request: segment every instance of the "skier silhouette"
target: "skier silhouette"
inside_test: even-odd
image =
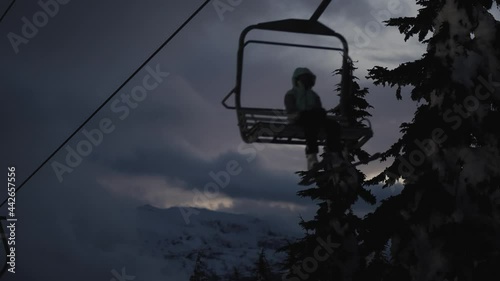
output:
[[[293,88],[286,93],[284,101],[288,117],[290,123],[295,124],[303,128],[306,142],[306,146],[305,150],[308,170],[311,170],[318,161],[317,155],[318,153],[318,138],[322,128],[326,134],[326,143],[325,152],[331,153],[332,156],[333,166],[340,166],[343,161],[342,152],[342,147],[340,138],[341,128],[337,121],[327,118],[326,111],[322,106],[321,99],[312,89],[316,81],[316,77],[308,68],[300,67],[295,69],[292,78]]]

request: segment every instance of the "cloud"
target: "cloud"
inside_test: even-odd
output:
[[[106,105],[84,128],[94,129],[102,118],[111,117],[117,128],[71,173],[66,175],[62,184],[58,183],[49,162],[18,194],[19,226],[19,271],[16,280],[110,280],[113,267],[119,271],[126,264],[131,273],[146,275],[147,271],[158,273],[162,265],[151,260],[136,259],[134,246],[134,206],[146,203],[164,207],[179,204],[193,204],[194,191],[216,181],[210,174],[225,171],[229,162],[234,161],[241,167],[241,173],[231,177],[229,186],[220,189],[220,195],[201,206],[217,209],[266,216],[284,227],[296,226],[298,214],[313,216],[315,203],[296,196],[298,177],[294,172],[305,167],[303,147],[271,145],[261,146],[246,145],[240,140],[235,112],[222,108],[220,101],[234,85],[238,36],[243,28],[254,23],[292,17],[309,18],[320,1],[260,1],[245,1],[221,20],[210,5],[152,61],[151,65],[159,64],[172,75],[122,121]],[[72,2],[28,46],[22,46],[20,54],[14,55],[7,40],[0,41],[2,68],[0,74],[2,128],[5,136],[2,140],[2,162],[4,166],[17,165],[19,183],[28,177],[144,60],[202,1],[172,5],[171,1],[124,2],[119,5],[102,1]],[[334,1],[319,20],[346,36],[351,45],[353,59],[357,61],[362,85],[370,87],[369,102],[376,107],[372,112],[375,137],[365,146],[371,153],[383,150],[399,137],[399,122],[411,118],[413,103],[396,101],[392,90],[373,86],[364,77],[367,69],[377,65],[393,66],[422,54],[417,42],[404,43],[400,34],[385,29],[364,48],[355,48],[355,27],[362,29],[373,19],[369,12],[383,10],[387,1],[376,1]],[[323,60],[324,53],[265,48],[255,48],[248,52],[244,83],[249,103],[282,107],[282,97],[290,85],[290,74],[298,64],[309,64],[319,76],[318,89],[327,104],[334,105],[337,99],[332,93],[334,79],[329,74],[338,66],[338,54]],[[21,16],[33,14],[37,7],[36,3],[23,2],[16,6],[0,26],[2,34],[19,28]],[[120,93],[127,93],[142,80],[143,70],[125,86]],[[372,175],[384,168],[384,164],[373,163],[362,170]],[[68,144],[74,147],[83,138],[79,132]],[[63,149],[52,160],[63,162],[66,155]],[[312,44],[325,43],[318,39],[298,38]],[[272,38],[296,40],[296,38],[267,35]]]
[[[161,152],[159,151],[138,150],[130,157],[118,158],[114,161],[106,164],[119,172],[134,175],[143,175],[160,176],[186,183],[180,187],[189,190],[197,189],[203,190],[207,184],[216,182],[215,178],[220,178],[222,182],[230,181],[227,187],[221,188],[221,192],[233,198],[247,198],[263,200],[273,200],[296,201],[297,199],[290,190],[296,187],[299,177],[291,177],[289,172],[278,172],[267,170],[259,164],[259,160],[255,158],[258,150],[252,146],[244,146],[245,154],[234,152],[225,153],[214,159],[209,161],[198,158],[187,151],[178,148],[172,147]],[[241,171],[238,175],[232,176],[227,180],[221,174],[226,174],[228,163],[236,163],[237,169]],[[171,165],[167,166],[162,163],[175,163],[178,165]],[[143,165],[135,165],[139,162]],[[219,184],[220,187],[226,184]]]
[[[226,208],[232,208],[234,200],[227,196],[220,194],[215,198],[208,200],[193,200],[195,193],[184,186],[187,184],[177,179],[173,179],[169,180],[164,177],[152,176],[132,176],[124,174],[123,175],[117,174],[118,175],[106,176],[97,181],[106,189],[121,197],[127,197],[132,198],[143,204],[149,204],[156,207],[163,208],[168,208],[180,206],[184,206],[214,210],[218,210]]]

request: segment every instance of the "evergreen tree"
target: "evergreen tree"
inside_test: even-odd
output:
[[[359,179],[354,182],[346,180],[353,175],[345,171],[333,171],[322,169],[316,173],[306,172],[298,172],[302,177],[302,184],[316,186],[297,193],[302,197],[309,197],[314,200],[319,200],[319,208],[313,220],[309,221],[302,220],[300,224],[306,232],[305,237],[296,242],[289,245],[282,250],[287,250],[288,256],[283,267],[288,271],[281,280],[352,280],[364,266],[364,261],[359,251],[357,235],[361,226],[361,219],[352,213],[351,206],[360,198],[370,203],[375,204],[374,196],[362,186],[365,175],[356,169],[355,175]],[[371,106],[363,99],[368,91],[356,82],[357,77],[350,77],[353,97],[349,99],[350,112],[356,120],[369,116],[366,110]],[[368,155],[364,150],[352,151],[351,158],[357,155],[360,159]],[[340,182],[331,180],[340,175]],[[355,68],[351,61],[351,69]],[[340,90],[340,85],[336,90]],[[339,69],[336,73],[340,73]]]
[[[384,187],[396,184],[401,179],[404,186],[402,193],[384,201],[376,211],[365,219],[365,229],[362,233],[365,252],[380,255],[387,244],[391,246],[390,263],[383,263],[378,269],[386,280],[500,280],[500,154],[500,132],[498,128],[500,96],[498,90],[500,78],[500,31],[499,24],[488,11],[494,4],[499,5],[500,1],[484,0],[417,0],[417,4],[421,6],[417,16],[392,19],[386,23],[390,26],[397,26],[406,39],[417,35],[420,43],[428,45],[426,53],[416,61],[404,63],[392,70],[382,67],[375,67],[369,71],[369,77],[377,84],[397,87],[396,97],[402,99],[401,88],[407,86],[412,86],[411,98],[420,104],[412,121],[401,125],[402,137],[383,154],[383,159],[394,158],[387,169],[372,180],[371,184],[383,183]]]
[[[236,267],[234,267],[232,272],[231,273],[227,278],[228,281],[241,281],[243,280],[241,275],[239,271]]]
[[[194,268],[193,273],[190,278],[190,281],[213,281],[218,280],[217,276],[209,269],[207,265],[203,259],[203,254],[199,251]]]
[[[271,268],[265,256],[264,250],[262,249],[260,253],[257,261],[255,265],[255,281],[272,281],[272,276],[273,276]]]
[[[371,115],[367,110],[373,108],[365,99],[366,95],[369,93],[368,88],[361,88],[358,82],[358,78],[352,75],[357,68],[355,66],[353,61],[348,57],[349,67],[349,71],[350,77],[345,78],[351,83],[350,87],[351,95],[345,99],[346,103],[346,112],[349,116],[348,120],[354,120],[352,126],[364,126],[367,124],[362,124],[362,120],[369,118]],[[360,160],[367,159],[370,155],[365,151],[361,148],[358,149],[352,152],[352,156],[356,156]],[[340,82],[334,90],[339,93],[339,97],[341,95],[342,87]],[[342,75],[342,69],[338,69],[333,72],[334,75]]]

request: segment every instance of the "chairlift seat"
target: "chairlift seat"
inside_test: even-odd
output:
[[[248,143],[256,142],[263,143],[286,144],[295,144],[304,145],[306,142],[303,128],[295,124],[291,124],[287,118],[286,111],[281,109],[244,108],[241,108],[239,118],[240,122],[239,125],[243,140]],[[337,115],[331,114],[327,114],[327,118],[338,122],[341,126],[341,139],[350,151],[361,147],[374,135],[369,121],[367,125],[349,126],[345,119]],[[324,144],[326,139],[326,133],[322,129],[318,137],[320,144]]]

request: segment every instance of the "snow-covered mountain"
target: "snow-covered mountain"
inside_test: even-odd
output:
[[[286,244],[286,240],[292,240],[299,236],[299,233],[284,233],[263,220],[251,216],[218,212],[202,209],[195,209],[200,213],[189,216],[189,224],[184,219],[179,208],[160,209],[147,205],[138,208],[138,231],[140,242],[140,256],[147,256],[157,259],[164,259],[167,266],[163,270],[166,275],[173,273],[177,276],[181,273],[188,279],[193,270],[198,253],[203,251],[207,265],[219,275],[222,276],[236,268],[242,273],[248,273],[253,267],[261,250],[264,249],[268,260],[271,264],[282,262],[285,257],[284,253],[276,253],[276,250]]]

